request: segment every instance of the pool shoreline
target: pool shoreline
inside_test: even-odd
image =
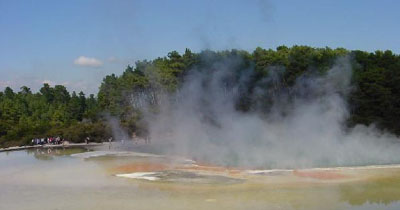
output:
[[[90,144],[82,143],[70,143],[68,144],[63,144],[55,145],[47,144],[43,145],[25,146],[19,146],[4,148],[0,148],[0,152],[5,152],[23,150],[27,149],[40,148],[61,148],[66,147],[64,148],[73,147],[92,146],[97,146],[108,145],[108,143],[88,143]]]

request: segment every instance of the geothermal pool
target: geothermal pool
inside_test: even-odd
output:
[[[71,149],[29,150],[0,153],[0,209],[59,209],[190,209],[349,209],[400,209],[400,165],[308,169],[296,170],[270,170],[238,168],[226,168],[192,161],[184,158],[123,151],[111,151],[106,148],[99,148],[93,151],[83,148],[69,148]]]

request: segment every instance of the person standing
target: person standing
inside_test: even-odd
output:
[[[111,146],[112,142],[111,144],[112,140],[112,137],[111,137],[108,139],[109,143],[109,149],[111,149]]]

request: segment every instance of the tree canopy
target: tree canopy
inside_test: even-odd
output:
[[[240,96],[236,103],[236,109],[245,112],[252,110],[256,106],[267,110],[272,102],[271,98],[276,92],[291,88],[300,76],[306,74],[323,74],[334,64],[336,59],[342,56],[350,56],[353,69],[352,86],[354,87],[348,99],[350,110],[348,126],[359,124],[376,124],[379,128],[388,130],[400,135],[400,76],[400,56],[388,51],[367,52],[358,50],[350,51],[342,48],[332,49],[328,47],[322,48],[315,48],[307,46],[296,46],[290,47],[280,46],[275,49],[265,49],[258,47],[252,52],[237,50],[214,51],[206,50],[195,54],[187,48],[183,54],[173,51],[164,56],[151,60],[137,61],[133,67],[129,65],[121,75],[110,74],[105,77],[100,85],[98,94],[87,96],[82,92],[75,92],[69,93],[65,86],[59,85],[52,87],[45,83],[38,93],[32,93],[29,87],[23,86],[18,93],[7,86],[0,94],[0,146],[27,143],[30,138],[50,134],[69,136],[72,140],[79,141],[83,140],[83,136],[91,136],[100,140],[110,135],[103,114],[109,114],[119,119],[123,128],[130,133],[135,132],[140,135],[146,133],[146,124],[141,121],[143,109],[152,109],[156,111],[161,105],[161,97],[166,94],[173,93],[179,90],[189,73],[195,69],[199,71],[220,71],[219,63],[223,62],[232,72],[231,77],[226,79],[226,85],[237,82],[239,74],[250,72],[245,85],[240,87]],[[263,88],[267,94],[252,98],[253,93],[257,88]]]

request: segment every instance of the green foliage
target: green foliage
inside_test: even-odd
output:
[[[394,55],[391,51],[377,51],[374,53],[370,53],[359,51],[355,51],[352,53],[358,65],[354,69],[354,83],[356,88],[351,96],[350,101],[352,108],[351,124],[355,124],[359,123],[366,124],[374,123],[383,129],[387,129],[398,134],[400,134],[400,58],[398,55]]]
[[[134,132],[138,135],[148,135],[146,122],[141,119],[143,110],[156,112],[161,105],[161,98],[164,94],[173,93],[179,90],[190,70],[207,71],[218,71],[225,66],[232,74],[224,80],[224,84],[228,87],[238,82],[240,75],[248,73],[249,77],[239,88],[240,95],[235,107],[240,111],[246,112],[256,107],[266,110],[271,106],[273,94],[292,87],[299,76],[306,74],[322,74],[328,70],[339,56],[351,56],[353,64],[353,76],[352,80],[354,89],[349,98],[350,114],[349,125],[374,123],[384,129],[400,134],[400,76],[400,56],[394,54],[390,51],[377,51],[373,53],[361,51],[349,51],[342,48],[332,49],[327,47],[323,48],[315,48],[307,46],[296,46],[290,47],[280,46],[275,49],[265,49],[258,47],[251,53],[240,50],[221,51],[217,52],[208,50],[197,53],[193,53],[187,48],[182,56],[176,51],[169,52],[166,57],[160,57],[150,61],[146,60],[136,62],[135,67],[127,66],[124,72],[119,76],[112,74],[105,77],[100,86],[97,98],[92,94],[87,98],[83,92],[70,94],[64,86],[57,84],[54,88],[45,83],[38,93],[32,93],[28,87],[23,86],[18,93],[7,87],[0,94],[0,146],[28,143],[30,138],[51,135],[61,135],[74,142],[82,141],[86,136],[90,136],[94,140],[99,141],[110,136],[110,129],[105,126],[99,113],[108,113],[120,119],[121,125],[130,133]],[[257,88],[262,88],[266,94],[255,97],[250,97]]]
[[[60,135],[71,142],[75,143],[82,142],[86,137],[90,137],[90,141],[93,142],[101,142],[107,139],[111,136],[111,132],[110,128],[105,126],[106,125],[100,122],[96,122],[98,123],[77,123],[63,129],[53,130],[49,132],[49,134],[56,135]]]
[[[332,49],[328,47],[322,48],[315,48],[307,46],[294,46],[290,48],[285,46],[278,46],[276,50],[257,47],[251,54],[245,51],[236,50],[215,52],[208,50],[193,54],[188,48],[182,56],[174,50],[165,57],[150,60],[138,61],[135,68],[129,66],[121,76],[111,75],[105,77],[100,87],[98,97],[100,108],[120,118],[122,124],[129,132],[144,133],[146,129],[141,120],[141,112],[146,104],[146,109],[156,111],[159,105],[159,97],[165,93],[174,92],[179,89],[190,69],[210,71],[218,71],[219,63],[223,62],[234,73],[232,78],[227,78],[227,85],[237,82],[237,76],[246,71],[254,71],[245,85],[239,87],[241,94],[236,105],[237,109],[245,112],[251,110],[254,105],[266,110],[272,105],[272,97],[275,93],[291,87],[302,74],[322,74],[328,70],[340,56],[351,56],[353,64],[353,84],[354,90],[351,94],[348,102],[351,109],[349,125],[374,123],[383,128],[400,134],[400,83],[400,56],[394,54],[390,51],[378,51],[371,53],[360,51],[349,51],[342,48]],[[253,98],[249,97],[256,88],[264,88],[266,94]],[[266,80],[274,75],[282,75],[273,80]],[[237,63],[233,65],[226,64],[227,59]]]
[[[87,99],[81,91],[78,97],[74,91],[72,97],[63,85],[56,85],[54,88],[45,83],[38,93],[33,94],[29,88],[25,86],[21,87],[21,91],[15,94],[12,89],[8,87],[0,95],[0,147],[18,144],[25,144],[29,143],[30,139],[36,137],[40,137],[64,135],[66,130],[73,130],[77,127],[84,128],[81,134],[100,136],[95,132],[89,132],[98,120],[98,107],[96,98],[92,95]],[[83,141],[84,138],[78,139],[74,136],[74,141]],[[74,133],[78,133],[79,129],[76,129]],[[77,123],[84,121],[86,123]]]

